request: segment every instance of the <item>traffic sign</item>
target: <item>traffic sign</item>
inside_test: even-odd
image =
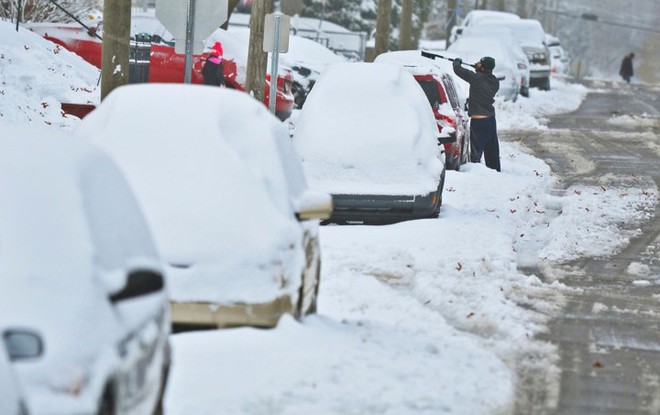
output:
[[[275,39],[277,36],[277,52],[282,53],[288,52],[289,42],[290,20],[290,16],[284,15],[280,13],[273,13],[265,15],[264,28],[263,48],[264,52],[275,52]]]
[[[193,24],[193,38],[199,41],[206,39],[210,34],[227,21],[228,15],[228,0],[195,0]],[[187,34],[186,32],[189,6],[191,0],[157,0],[155,13],[156,17],[177,40],[184,41]]]

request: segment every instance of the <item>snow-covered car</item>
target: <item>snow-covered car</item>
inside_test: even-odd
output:
[[[2,391],[2,397],[0,400],[0,414],[13,415],[29,415],[26,402],[22,388],[13,367],[11,365],[8,352],[5,347],[6,342],[14,343],[13,339],[23,340],[25,336],[22,332],[9,329],[2,331],[2,339],[5,341],[0,341],[0,391]],[[24,356],[24,358],[36,358],[41,355],[42,349],[38,348],[29,356]],[[35,335],[32,340],[36,339],[37,343],[41,345],[41,338]]]
[[[530,78],[531,78],[529,58],[519,43],[514,37],[510,29],[496,24],[478,24],[465,29],[463,33],[464,37],[476,36],[479,37],[492,37],[502,41],[513,54],[517,64],[515,68],[516,76],[519,81],[519,91],[521,96],[529,97]]]
[[[487,19],[498,20],[520,20],[520,16],[514,13],[498,11],[484,10],[477,9],[469,12],[461,22],[461,24],[453,27],[452,28],[448,45],[453,43],[463,35],[465,30],[478,24],[482,21]]]
[[[424,57],[420,50],[396,51],[381,54],[373,61],[377,63],[391,63],[400,65],[412,73],[415,79],[422,88],[432,108],[441,136],[448,137],[454,137],[456,141],[445,143],[446,169],[459,170],[461,165],[469,161],[470,152],[469,129],[469,118],[464,108],[465,97],[462,89],[457,86],[453,77],[438,66],[434,65],[434,61]]]
[[[169,267],[172,322],[177,330],[193,326],[197,328],[213,328],[245,325],[273,327],[284,312],[299,317],[315,312],[320,273],[319,219],[331,215],[331,195],[309,192],[286,126],[254,99],[238,91],[207,86],[168,84],[125,85],[113,91],[100,106],[82,121],[76,132],[87,135],[111,154],[125,173],[145,211],[158,245]]]
[[[501,97],[504,101],[515,101],[518,96],[520,88],[516,57],[503,41],[493,37],[462,36],[448,48],[448,51],[460,56],[463,61],[467,63],[475,63],[485,56],[490,56],[494,58],[496,63],[493,73],[500,81],[500,86],[497,96]]]
[[[38,332],[43,342],[41,354],[35,337],[11,331],[4,338],[25,393],[31,414],[143,414],[162,409],[162,399],[170,364],[168,304],[162,265],[141,210],[124,178],[112,160],[104,153],[84,140],[43,128],[0,125],[0,328],[27,328]]]
[[[564,76],[568,74],[570,66],[570,60],[568,54],[561,45],[560,40],[556,37],[546,33],[546,44],[550,53],[551,69],[551,74],[554,75]]]
[[[443,139],[439,137],[437,125],[427,98],[411,73],[398,65],[374,63],[340,63],[327,67],[308,97],[293,134],[294,143],[302,159],[303,167],[312,188],[333,195],[334,207],[330,223],[388,223],[410,219],[438,217],[440,210],[445,172]]]
[[[495,21],[488,19],[483,19],[482,24],[496,24],[510,29],[514,38],[518,41],[528,57],[530,64],[530,87],[537,87],[542,90],[550,90],[550,82],[551,68],[550,53],[545,41],[545,32],[540,22],[534,19],[507,20],[503,21]]]

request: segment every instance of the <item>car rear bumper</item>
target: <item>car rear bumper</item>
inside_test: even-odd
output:
[[[549,68],[546,70],[547,69],[539,70],[534,70],[530,71],[530,79],[546,78],[550,76],[551,72]]]
[[[436,191],[424,196],[402,195],[333,195],[334,208],[331,218],[326,222],[333,223],[353,223],[376,224],[391,223],[404,220],[423,218],[427,218],[431,216],[438,206],[438,200],[441,196],[440,191]]]
[[[228,304],[222,304],[207,302],[186,302],[170,301],[171,322],[175,331],[188,329],[193,327],[203,329],[245,326],[264,327],[272,327],[276,326],[281,316],[286,313],[293,315],[295,310],[294,301],[289,295],[283,295],[265,303],[251,304],[242,303]]]

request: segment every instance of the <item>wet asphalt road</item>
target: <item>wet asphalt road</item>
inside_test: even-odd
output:
[[[562,275],[561,282],[570,287],[579,289],[566,293],[566,303],[561,312],[550,320],[548,332],[538,337],[558,347],[558,370],[546,366],[521,370],[515,414],[660,414],[660,207],[656,204],[654,217],[641,226],[642,234],[621,252],[606,258],[584,258],[569,263],[555,264],[548,268],[524,270],[550,280],[549,275]],[[535,132],[511,132],[500,138],[504,141],[519,141],[538,157],[544,159],[561,178],[564,188],[574,184],[599,185],[605,176],[613,184],[627,186],[632,190],[660,186],[660,87],[601,84],[590,84],[593,90],[576,112],[559,116],[549,121],[549,131]],[[645,119],[637,125],[606,122],[614,116],[645,114]],[[630,275],[627,271],[632,262],[645,265],[650,271],[649,276]],[[639,279],[649,280],[651,285],[632,284]]]

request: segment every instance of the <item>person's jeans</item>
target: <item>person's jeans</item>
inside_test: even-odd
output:
[[[500,160],[499,143],[497,132],[496,120],[494,116],[484,118],[471,118],[471,143],[472,149],[471,162],[475,163],[479,163],[483,154],[486,166],[501,172]]]

